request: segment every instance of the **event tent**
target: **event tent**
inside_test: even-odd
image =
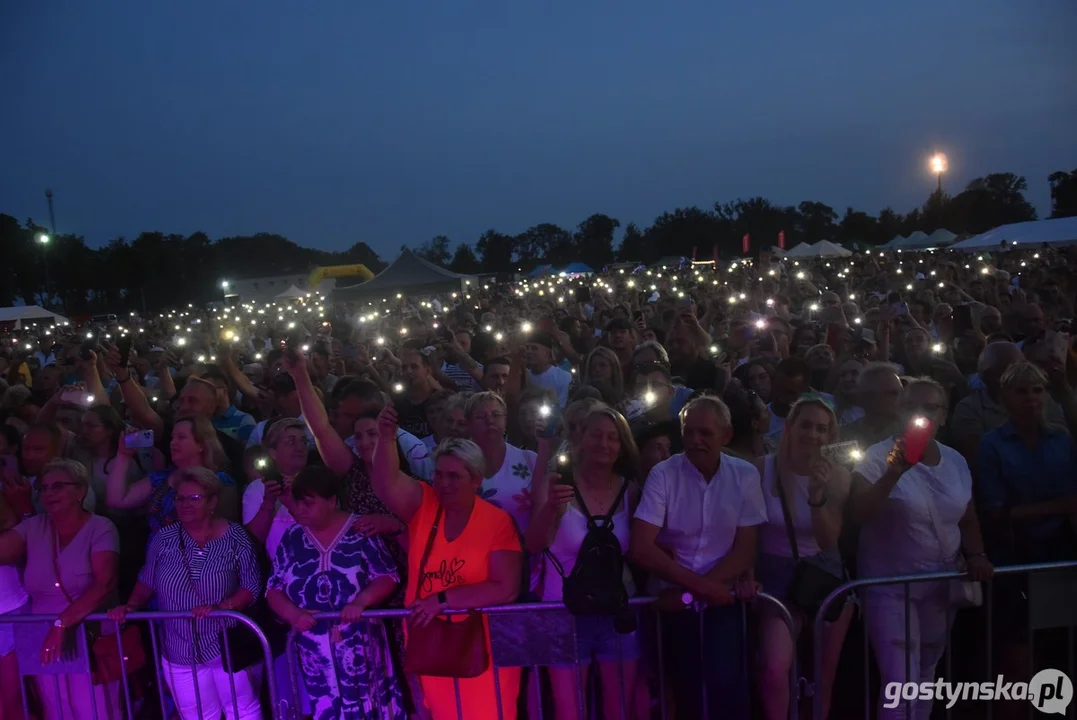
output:
[[[917,231],[913,232],[908,236],[894,244],[890,249],[910,250],[931,247],[929,236],[922,231]]]
[[[822,240],[811,247],[815,252],[815,257],[844,257],[851,256],[852,252],[844,248],[839,245],[828,240]]]
[[[881,250],[888,250],[896,248],[898,244],[906,240],[906,238],[899,234],[878,248]]]
[[[553,265],[547,264],[542,264],[537,267],[528,274],[527,277],[532,278],[539,278],[556,273],[557,272]]]
[[[293,284],[288,288],[275,296],[275,299],[290,299],[303,298],[309,293],[301,289]]]
[[[956,240],[958,236],[954,233],[944,228],[939,228],[929,235],[929,239],[932,243],[931,247],[940,247],[952,244]]]
[[[786,252],[784,258],[789,259],[817,257],[816,256],[813,251],[813,247],[810,243],[802,242]]]
[[[411,249],[405,248],[400,255],[384,270],[368,281],[356,285],[335,288],[332,293],[333,299],[339,301],[349,301],[379,297],[387,297],[391,294],[406,292],[410,296],[430,295],[463,290],[466,282],[473,277],[452,272],[419,257]]]
[[[1015,243],[1017,247],[1047,244],[1053,246],[1077,244],[1077,216],[1003,225],[955,244],[950,249],[970,251],[1012,249]],[[1007,248],[1002,248],[1002,243],[1006,244]]]
[[[67,318],[51,312],[36,305],[28,306],[15,306],[0,308],[0,324],[13,323],[16,329],[22,328],[25,322],[59,323],[69,322]]]
[[[850,251],[836,244],[826,240],[822,240],[815,244],[801,243],[785,254],[784,259],[839,257],[843,257],[853,255]]]
[[[581,262],[573,262],[561,269],[561,273],[572,275],[575,274],[593,274],[594,270],[587,265]]]

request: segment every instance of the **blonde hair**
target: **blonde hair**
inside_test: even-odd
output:
[[[198,466],[174,471],[168,478],[168,485],[175,491],[179,485],[185,482],[190,482],[198,485],[207,496],[219,496],[223,485],[215,472],[207,468]]]
[[[779,497],[779,493],[785,493],[787,507],[791,519],[796,517],[796,504],[787,501],[791,498],[786,489],[785,474],[792,465],[792,442],[791,437],[794,433],[790,432],[799,416],[807,408],[818,408],[824,410],[828,416],[829,426],[827,444],[833,444],[839,440],[839,423],[834,409],[821,398],[815,397],[798,399],[791,407],[787,415],[786,428],[782,435],[778,452],[774,457],[775,468],[775,482],[771,492],[774,497]]]
[[[597,387],[591,383],[591,367],[595,357],[603,357],[610,365],[612,378],[610,390],[612,397],[605,397],[605,401],[620,402],[624,396],[624,380],[619,359],[612,349],[604,346],[600,346],[593,349],[587,356],[583,365],[583,373],[582,384]]]
[[[195,441],[202,447],[202,465],[211,470],[216,471],[223,469],[226,464],[226,456],[215,429],[209,419],[199,416],[181,418],[175,422],[176,426],[184,422],[190,423]]]
[[[74,460],[63,458],[59,458],[50,461],[45,465],[41,472],[41,477],[51,472],[61,472],[67,475],[71,480],[84,488],[88,488],[89,484],[89,474],[86,467],[81,463]]]
[[[464,408],[466,417],[470,419],[477,408],[488,405],[498,405],[502,410],[507,412],[507,406],[504,399],[498,393],[491,391],[485,391],[474,394],[467,398]]]
[[[580,423],[581,429],[585,431],[595,419],[605,418],[611,421],[615,428],[619,438],[620,446],[620,452],[614,463],[614,469],[624,477],[636,479],[639,477],[641,464],[639,451],[629,426],[623,415],[615,409],[603,403],[594,406],[582,419]],[[579,457],[577,452],[573,457]]]
[[[564,410],[563,417],[565,437],[564,441],[571,447],[578,432],[590,413],[597,407],[604,404],[600,400],[593,398],[583,398],[569,404]]]
[[[1049,379],[1042,369],[1034,364],[1026,361],[1016,363],[1007,368],[1003,373],[1000,380],[1000,387],[1004,394],[1008,393],[1012,390],[1022,386],[1039,386],[1048,387]],[[1039,419],[1041,426],[1052,426],[1046,420],[1046,403]]]
[[[482,481],[485,471],[485,459],[481,448],[471,440],[460,438],[447,438],[440,443],[433,453],[433,460],[435,464],[443,456],[451,456],[461,461],[472,475]]]

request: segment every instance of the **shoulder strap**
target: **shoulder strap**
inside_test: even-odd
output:
[[[597,517],[592,515],[589,511],[579,491],[578,485],[573,484],[574,494],[579,508],[587,519],[589,529],[592,525],[596,525],[595,520],[603,520],[603,527],[612,526],[612,519],[625,496],[628,485],[628,480],[623,480],[622,485],[614,502],[607,513]]]
[[[783,517],[794,562],[799,562],[800,558],[795,532],[789,511],[788,504],[784,489],[781,480],[781,476],[777,456],[773,456],[773,468],[775,489],[777,493],[781,504]]]
[[[418,591],[422,584],[422,579],[425,573],[425,568],[433,547],[442,517],[444,511],[443,507],[439,504],[429,535],[424,551],[419,564],[418,573],[416,580],[417,585],[416,590],[416,595],[418,595]]]
[[[67,601],[69,605],[75,601],[65,588],[58,560],[58,533],[52,525],[50,520],[45,519],[48,526],[50,541],[52,552],[53,567],[56,578],[56,584]]]

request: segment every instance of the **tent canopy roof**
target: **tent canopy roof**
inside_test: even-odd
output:
[[[308,293],[293,284],[288,288],[274,297],[277,299],[299,298],[305,297]]]
[[[444,291],[454,287],[459,288],[465,279],[471,279],[471,276],[454,273],[417,256],[413,251],[405,247],[397,259],[384,270],[373,278],[361,284],[336,288],[333,295],[339,299],[346,299],[380,293],[407,291],[426,293],[431,294]]]
[[[1057,246],[1062,245],[1077,244],[1077,216],[1004,225],[954,244],[951,249],[962,250],[999,249],[1003,241],[1020,245],[1039,245],[1044,243]]]
[[[28,306],[15,306],[0,308],[0,322],[37,321],[47,321],[51,320],[58,323],[68,321],[68,319],[55,313],[53,313],[36,305]]]

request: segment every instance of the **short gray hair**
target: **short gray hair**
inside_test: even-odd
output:
[[[874,362],[867,365],[863,368],[858,378],[857,387],[857,392],[862,393],[869,389],[878,380],[883,376],[892,375],[901,378],[896,366],[892,364],[884,362]]]
[[[998,367],[1005,358],[1005,353],[1008,353],[1014,357],[1015,361],[1019,361],[1022,355],[1020,348],[1015,343],[1003,341],[989,343],[985,346],[978,359],[977,366],[977,372],[983,376],[998,368]]]
[[[74,460],[63,458],[59,458],[51,461],[46,464],[41,473],[42,477],[51,472],[63,472],[74,482],[85,488],[89,487],[89,474],[86,467],[81,463]]]
[[[262,443],[263,447],[270,448],[275,448],[277,444],[284,432],[290,429],[300,429],[305,432],[307,427],[305,422],[296,418],[281,418],[271,424],[269,430],[265,435]]]
[[[668,366],[670,363],[667,350],[661,344],[654,340],[650,340],[639,344],[635,348],[633,352],[633,361],[638,353],[648,350],[653,350],[656,354],[659,362]]]
[[[483,479],[485,472],[485,459],[481,448],[471,440],[460,438],[447,438],[438,445],[433,454],[433,458],[435,465],[442,456],[451,456],[461,461],[473,475]]]
[[[731,413],[728,407],[722,399],[714,395],[702,395],[690,400],[680,411],[679,418],[682,427],[689,413],[698,409],[708,409],[714,412],[725,427],[732,427]]]
[[[497,405],[503,410],[507,412],[507,406],[504,400],[498,393],[491,391],[486,391],[472,394],[467,400],[465,406],[465,414],[469,419],[478,407],[493,404]]]
[[[182,482],[191,482],[199,485],[205,495],[210,496],[219,496],[223,485],[214,471],[204,467],[197,466],[184,469],[177,469],[168,477],[168,485],[175,491]]]

